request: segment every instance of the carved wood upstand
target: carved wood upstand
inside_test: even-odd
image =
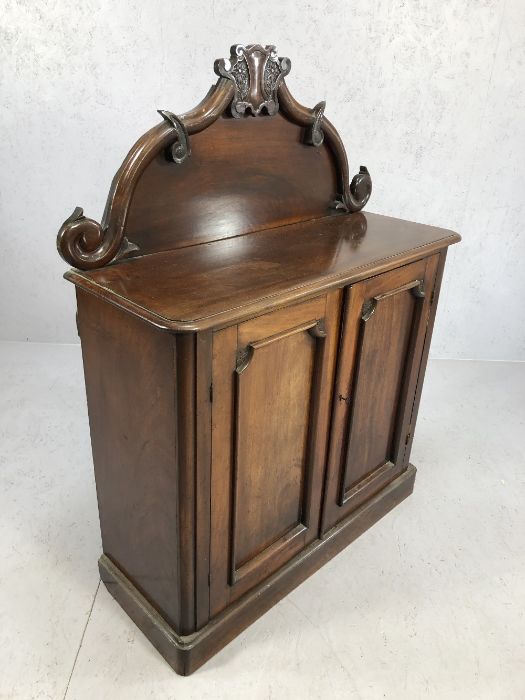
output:
[[[285,82],[291,61],[277,56],[273,46],[235,46],[229,59],[215,62],[218,82],[195,109],[180,116],[161,110],[162,120],[136,142],[114,178],[102,223],[86,218],[80,208],[60,227],[58,251],[74,268],[64,275],[77,286],[78,326],[82,345],[103,547],[99,572],[109,591],[178,673],[189,674],[267,609],[412,492],[415,473],[409,457],[447,247],[460,239],[454,232],[361,212],[371,193],[371,177],[363,166],[350,183],[346,154],[337,131],[326,118],[322,101],[311,110],[296,103]]]

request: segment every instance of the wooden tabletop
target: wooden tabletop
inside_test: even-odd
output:
[[[460,236],[452,231],[374,214],[360,212],[355,214],[339,214],[198,245],[133,258],[96,270],[88,271],[70,270],[64,275],[80,288],[104,298],[108,301],[162,328],[174,331],[191,331],[223,326],[293,301],[306,299],[321,291],[345,285],[422,257],[460,240]]]

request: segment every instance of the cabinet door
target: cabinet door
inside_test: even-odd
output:
[[[275,311],[213,334],[212,463],[211,506],[210,608],[212,616],[250,588],[268,576],[318,536],[323,478],[337,337],[339,321],[338,312],[341,292],[339,291],[297,305]]]
[[[406,445],[410,436],[410,419],[421,361],[429,311],[439,254],[358,283],[346,289],[343,316],[343,324],[335,388],[326,495],[322,528],[325,532],[402,472],[408,465]]]

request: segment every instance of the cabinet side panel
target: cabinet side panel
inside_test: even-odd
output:
[[[178,630],[180,619],[180,604],[177,518],[177,500],[176,423],[174,373],[175,350],[173,337],[154,328],[91,295],[77,291],[79,332],[81,339],[103,548],[104,552],[173,626]]]
[[[438,304],[443,275],[448,248],[441,250],[438,256],[434,256],[435,273],[434,286],[431,295],[431,306],[424,341],[421,362],[418,370],[417,379],[417,383],[414,402],[411,408],[410,425],[410,434],[405,446],[405,450],[403,460],[405,464],[408,464],[412,447],[423,386],[431,342]]]

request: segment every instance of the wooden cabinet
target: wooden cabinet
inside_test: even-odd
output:
[[[361,212],[371,193],[371,178],[365,167],[349,183],[347,158],[336,130],[323,116],[323,102],[310,109],[297,104],[283,81],[290,65],[270,47],[237,47],[228,62],[216,62],[220,79],[197,109],[180,116],[162,111],[163,121],[139,139],[116,174],[101,224],[76,209],[59,230],[58,250],[73,267],[65,276],[77,286],[78,324],[82,347],[103,549],[98,568],[108,590],[178,673],[191,673],[265,611],[412,492],[415,472],[409,457],[447,248],[460,237],[451,231]]]

